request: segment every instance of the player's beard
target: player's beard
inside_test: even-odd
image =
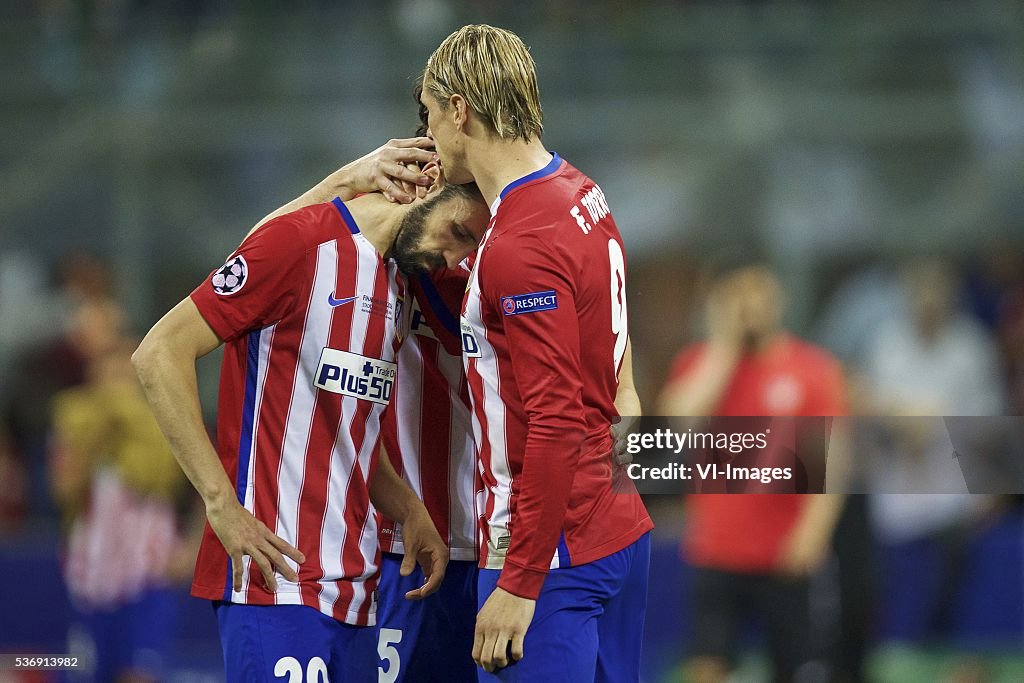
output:
[[[396,262],[400,270],[408,276],[416,276],[429,271],[444,267],[446,263],[442,255],[435,252],[430,252],[421,248],[428,218],[436,207],[438,196],[410,209],[401,222],[390,255]]]

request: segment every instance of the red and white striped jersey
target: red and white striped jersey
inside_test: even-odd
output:
[[[462,314],[463,349],[474,412],[474,433],[479,452],[483,485],[481,567],[503,569],[497,585],[521,597],[536,598],[549,569],[583,564],[608,556],[631,544],[653,526],[635,489],[626,494],[618,481],[613,490],[614,465],[610,432],[620,368],[628,336],[625,295],[625,261],[621,238],[599,187],[556,155],[546,167],[506,186],[492,207],[492,220],[476,257]]]
[[[208,524],[200,550],[192,591],[197,597],[249,604],[305,604],[350,625],[373,625],[375,618],[375,592],[379,559],[377,514],[370,504],[368,485],[377,463],[381,415],[393,392],[400,332],[408,323],[403,310],[404,286],[394,263],[386,263],[361,233],[346,206],[338,199],[275,218],[249,236],[227,262],[190,295],[204,318],[226,343],[220,384],[217,451],[236,488],[239,501],[271,530],[306,554],[297,585],[277,574],[277,591],[269,592],[258,569],[246,556],[242,590],[233,592],[228,556]]]
[[[476,496],[477,470],[468,392],[462,360],[458,318],[468,279],[468,268],[458,267],[453,269],[442,269],[409,281],[407,298],[412,308],[410,330],[398,355],[398,377],[394,398],[385,413],[382,430],[385,448],[396,470],[423,501],[441,537],[447,540],[452,560],[471,561],[477,559],[477,533]],[[384,518],[380,535],[382,551],[404,553],[400,525]]]

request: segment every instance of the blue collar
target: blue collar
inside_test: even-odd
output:
[[[555,173],[561,164],[562,161],[557,152],[552,152],[552,158],[550,162],[542,168],[508,184],[499,194],[499,199],[504,199],[509,192],[526,183]]]
[[[343,202],[339,197],[335,197],[332,202],[350,231],[353,235],[361,233],[355,221],[350,212]]]

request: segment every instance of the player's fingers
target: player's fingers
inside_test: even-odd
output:
[[[427,164],[435,157],[435,153],[431,150],[427,150],[416,148],[390,148],[381,154],[381,159],[390,162],[405,164],[412,164],[417,167]]]
[[[390,162],[382,166],[382,170],[385,175],[394,180],[406,183],[412,186],[428,186],[433,182],[430,177],[421,172],[418,165],[404,160],[394,162]]]
[[[414,570],[416,562],[416,554],[411,550],[413,549],[407,547],[400,568],[400,576],[409,576]]]
[[[475,627],[474,640],[472,652],[472,658],[477,664],[482,666],[482,653],[484,641],[484,634],[479,624]]]
[[[485,633],[483,645],[481,651],[480,664],[487,672],[494,672],[494,651],[497,635],[497,631],[489,631]]]
[[[286,541],[275,534],[268,532],[269,533],[268,540],[277,550],[286,555],[299,564],[304,563],[306,558],[302,552]]]
[[[443,566],[438,562],[432,561],[429,567],[424,568],[426,579],[423,586],[419,590],[422,596],[425,597],[437,591],[440,587],[444,577],[445,572]]]
[[[386,176],[382,176],[377,182],[378,186],[386,198],[390,201],[394,203],[404,204],[412,201],[412,197],[403,192],[399,187]]]
[[[242,574],[243,572],[242,553],[235,553],[230,556],[231,560],[233,579],[233,589],[237,592],[241,590],[242,584]]]
[[[253,562],[257,564],[263,576],[266,586],[271,592],[276,591],[276,578],[270,560],[265,556],[261,550],[258,549],[253,551],[250,556]]]
[[[418,148],[426,150],[434,148],[434,142],[431,138],[422,136],[410,138],[394,139],[389,141],[388,146],[403,148]]]
[[[521,660],[524,656],[524,647],[525,633],[517,633],[512,639],[510,650],[510,657],[513,662]]]
[[[416,186],[404,181],[396,181],[396,184],[405,195],[415,199],[416,193]]]
[[[272,564],[276,571],[280,573],[288,580],[292,582],[298,582],[298,575],[291,567],[286,560],[284,555],[268,543],[262,549],[264,554]]]
[[[492,661],[495,669],[507,667],[508,663],[508,649],[510,638],[508,632],[500,631],[495,640]]]

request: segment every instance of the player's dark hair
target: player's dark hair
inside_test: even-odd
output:
[[[415,135],[419,138],[427,135],[428,127],[428,114],[426,106],[421,101],[421,96],[423,88],[422,76],[415,81],[413,92],[413,96],[418,108],[418,114],[419,126],[417,127]]]

